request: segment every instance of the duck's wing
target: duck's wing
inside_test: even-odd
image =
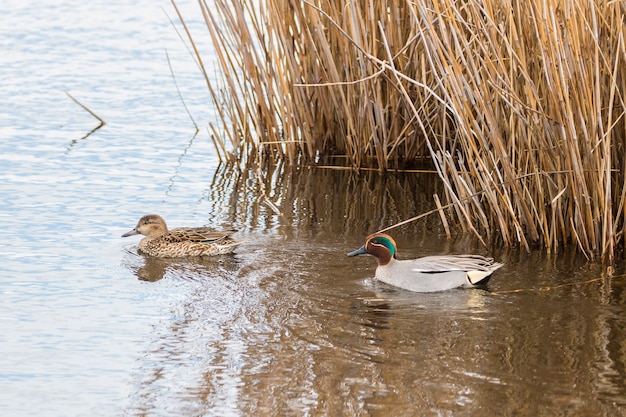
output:
[[[219,242],[230,237],[233,233],[237,232],[235,230],[219,231],[209,227],[197,227],[193,228],[180,228],[172,229],[164,238],[169,242],[180,242],[211,243]]]
[[[503,264],[495,262],[493,258],[484,257],[479,255],[444,255],[442,256],[430,256],[410,261],[412,270],[427,273],[437,273],[449,271],[478,271],[493,272]]]

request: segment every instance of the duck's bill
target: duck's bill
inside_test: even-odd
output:
[[[354,251],[347,254],[348,257],[356,256],[364,254],[367,254],[367,252],[364,245],[362,247]]]
[[[122,237],[126,237],[136,235],[140,233],[135,229],[134,229],[120,236]]]

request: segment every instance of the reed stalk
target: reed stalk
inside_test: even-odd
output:
[[[373,167],[381,171],[406,167],[429,158],[445,189],[434,201],[447,211],[449,224],[488,240],[500,239],[506,245],[518,244],[528,249],[538,245],[554,250],[575,243],[588,258],[600,257],[611,264],[623,248],[626,208],[625,153],[626,139],[626,69],[625,22],[626,10],[622,2],[606,0],[549,0],[538,2],[515,0],[386,0],[382,1],[278,0],[213,0],[210,6],[203,0],[199,3],[222,70],[220,81],[207,80],[210,93],[219,109],[221,127],[213,128],[214,136],[223,131],[232,149],[227,152],[224,138],[219,139],[221,153],[236,159],[251,153],[290,164],[313,164],[339,155],[345,164],[357,169]]]

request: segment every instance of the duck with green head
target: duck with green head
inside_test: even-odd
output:
[[[442,291],[459,287],[473,287],[486,285],[494,271],[504,265],[489,258],[478,255],[453,255],[431,256],[410,260],[398,260],[396,256],[397,252],[397,245],[391,236],[381,233],[376,233],[367,237],[365,245],[358,249],[348,254],[348,256],[356,256],[364,254],[369,254],[377,258],[378,264],[376,271],[376,279],[391,285],[417,292],[429,292]]]

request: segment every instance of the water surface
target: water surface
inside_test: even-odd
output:
[[[174,16],[169,2],[8,2],[0,18],[2,83],[0,106],[0,218],[2,222],[0,304],[0,414],[9,416],[169,416],[173,415],[240,416],[254,415],[437,416],[618,416],[626,404],[625,287],[621,267],[612,278],[574,251],[524,253],[514,249],[481,246],[469,236],[447,240],[437,217],[429,217],[393,230],[401,259],[434,254],[471,252],[490,255],[504,263],[486,290],[460,290],[431,294],[416,294],[388,287],[373,280],[375,261],[368,257],[348,258],[344,255],[362,244],[366,234],[432,209],[432,193],[442,193],[430,175],[388,175],[305,168],[277,168],[267,173],[265,194],[281,212],[277,215],[261,196],[255,172],[220,166],[205,127],[215,115],[197,68],[165,15]],[[160,212],[172,227],[209,224],[239,229],[238,237],[247,240],[235,254],[208,260],[154,260],[136,254],[137,238],[119,238],[145,213]],[[193,31],[206,33],[194,2],[180,4]],[[184,100],[201,129],[197,133],[180,100],[164,54],[167,49]],[[91,132],[99,123],[66,96],[66,90],[107,121],[102,128]],[[198,43],[211,57],[207,42]]]

